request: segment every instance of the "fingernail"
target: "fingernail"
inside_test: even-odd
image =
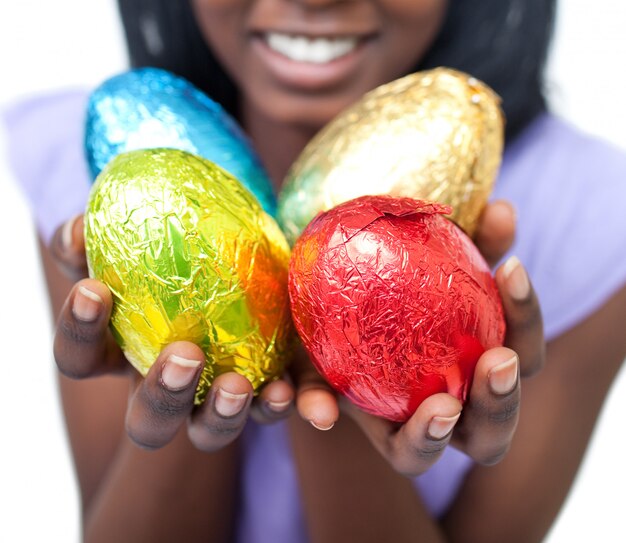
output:
[[[324,426],[312,420],[309,420],[310,424],[315,428],[318,430],[323,431],[328,431],[334,427],[334,422],[329,425]]]
[[[507,283],[507,290],[512,298],[519,301],[525,300],[530,295],[530,283],[526,272],[519,259],[515,256],[511,256],[505,263],[503,267],[503,273]]]
[[[73,249],[74,245],[74,227],[79,216],[76,216],[64,224],[61,234],[61,242],[64,250],[69,251]]]
[[[293,400],[289,400],[281,402],[269,401],[269,399],[266,403],[269,409],[274,412],[280,413],[284,411],[291,405],[292,401]]]
[[[225,417],[232,417],[240,413],[246,404],[249,394],[247,393],[237,394],[231,393],[223,389],[219,388],[217,389],[215,403],[215,409],[220,416]]]
[[[516,355],[510,359],[492,368],[488,375],[489,383],[492,390],[495,394],[501,395],[505,395],[509,393],[515,388],[518,377],[518,359]]]
[[[446,437],[452,430],[460,417],[461,412],[456,415],[451,417],[446,417],[436,416],[432,418],[428,428],[428,435],[435,440],[440,440]]]
[[[88,323],[95,321],[97,319],[103,305],[103,301],[100,296],[83,286],[80,286],[75,294],[72,309],[74,316],[79,320]]]
[[[191,360],[175,355],[170,355],[167,360],[162,370],[161,376],[161,380],[164,386],[170,390],[177,391],[188,387],[194,379],[198,369],[202,364],[202,360]]]

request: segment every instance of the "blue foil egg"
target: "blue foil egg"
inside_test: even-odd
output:
[[[266,212],[274,216],[276,211],[276,203],[271,183],[250,143],[237,123],[222,107],[186,80],[164,70],[152,68],[142,68],[123,73],[107,80],[91,94],[88,104],[85,133],[85,149],[91,175],[94,180],[111,159],[122,153],[134,150],[164,147],[183,150],[210,160],[229,172],[254,194]]]

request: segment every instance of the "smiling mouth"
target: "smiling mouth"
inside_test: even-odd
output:
[[[348,55],[357,48],[364,39],[355,36],[337,37],[320,37],[312,38],[302,35],[293,35],[275,32],[268,32],[263,37],[265,43],[272,51],[292,61],[313,64],[326,64]]]

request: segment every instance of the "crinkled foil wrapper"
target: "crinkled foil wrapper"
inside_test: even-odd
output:
[[[498,96],[484,84],[467,74],[444,68],[414,73],[373,90],[327,125],[307,146],[289,172],[278,200],[278,221],[292,244],[317,213],[359,196],[383,194],[436,201],[452,206],[451,218],[472,237],[479,217],[489,197],[500,165],[503,146],[503,117]]]
[[[282,373],[292,334],[287,285],[290,248],[275,221],[263,211],[256,200],[237,180],[211,162],[179,150],[157,149],[131,152],[117,156],[103,171],[92,188],[85,217],[86,248],[90,275],[103,281],[111,289],[114,301],[110,327],[128,359],[144,377],[164,346],[178,340],[192,341],[203,349],[207,360],[196,395],[196,404],[203,400],[210,384],[218,374],[233,370],[249,379],[255,390]]]
[[[478,358],[487,349],[503,344],[505,323],[498,291],[488,266],[469,237],[443,216],[450,208],[436,203],[384,196],[358,198],[319,215],[310,223],[294,246],[290,266],[289,289],[293,319],[302,342],[319,371],[335,389],[367,412],[393,421],[406,422],[424,399],[435,393],[446,392],[465,402]]]
[[[133,150],[164,147],[184,150],[210,160],[228,171],[256,196],[264,209],[274,217],[276,210],[276,204],[271,183],[260,161],[247,138],[234,119],[219,105],[186,80],[164,70],[152,68],[142,68],[117,75],[104,82],[91,94],[88,102],[85,135],[85,144],[87,159],[93,180],[111,159],[121,153]]]

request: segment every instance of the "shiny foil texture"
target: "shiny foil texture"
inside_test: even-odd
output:
[[[293,248],[290,266],[289,289],[293,319],[298,333],[315,366],[333,387],[366,412],[397,422],[405,422],[425,398],[440,392],[450,393],[463,402],[467,397],[477,360],[485,350],[501,345],[504,339],[505,325],[499,293],[486,263],[468,236],[442,214],[449,214],[450,208],[437,203],[385,196],[357,198],[318,215],[308,226]]]
[[[214,162],[229,172],[256,196],[264,209],[274,217],[276,210],[276,204],[271,183],[250,143],[236,122],[222,107],[184,79],[166,71],[153,68],[143,68],[123,73],[106,81],[91,94],[88,102],[85,135],[85,146],[87,159],[93,180],[112,158],[121,153],[133,150],[163,147],[185,150]]]
[[[202,402],[215,375],[233,370],[249,379],[255,390],[282,373],[292,333],[287,286],[289,247],[275,221],[263,211],[254,197],[232,176],[211,162],[179,150],[156,149],[135,151],[119,155],[101,172],[92,188],[85,216],[86,249],[90,275],[106,283],[113,293],[112,331],[129,361],[144,376],[165,345],[180,340],[192,341],[203,349],[207,360],[196,395],[196,403]]]
[[[309,143],[288,173],[278,200],[278,220],[291,244],[317,213],[359,196],[383,194],[436,201],[452,206],[451,218],[471,236],[475,230],[479,216],[489,197],[500,165],[503,145],[503,117],[498,96],[484,84],[468,75],[444,68],[418,72],[379,87],[364,96],[361,100],[334,119]]]

